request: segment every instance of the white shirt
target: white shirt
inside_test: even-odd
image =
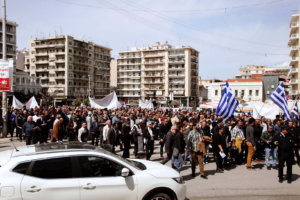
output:
[[[151,140],[153,140],[153,133],[152,129],[148,127],[148,131],[151,137]]]
[[[87,129],[90,130],[92,119],[92,117],[91,116],[87,116],[86,119],[87,125]]]
[[[81,142],[82,142],[81,138],[82,134],[85,134],[87,132],[85,128],[81,127],[78,131],[78,141]]]
[[[103,140],[106,141],[107,140],[108,132],[110,128],[108,125],[105,125],[103,129]]]

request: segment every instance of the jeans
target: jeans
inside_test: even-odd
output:
[[[270,164],[269,159],[271,155],[272,157],[272,166],[275,167],[276,167],[277,163],[277,148],[270,148],[266,147],[265,150],[265,163],[267,167],[270,167]]]

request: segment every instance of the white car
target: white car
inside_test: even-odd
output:
[[[144,160],[133,160],[124,159],[107,151],[90,145],[71,143],[67,144],[54,144],[23,146],[16,149],[0,152],[0,199],[11,200],[107,200],[183,200],[186,196],[186,187],[182,178],[178,172],[171,168],[158,163]]]

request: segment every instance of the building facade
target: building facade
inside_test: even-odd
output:
[[[16,53],[16,43],[17,31],[16,33],[17,27],[18,25],[14,22],[10,21],[6,21],[6,47],[7,59],[15,59]],[[2,39],[3,35],[2,28],[2,19],[0,19],[0,58],[1,60],[3,56],[2,53]]]
[[[245,67],[240,68],[240,72],[235,75],[235,78],[238,79],[243,79],[258,78],[262,79],[264,75],[277,75],[283,77],[287,77],[290,70],[291,69],[287,66],[280,66],[274,67],[262,66],[248,65]]]
[[[29,72],[31,76],[39,77],[43,88],[43,92],[48,94],[54,98],[57,102],[65,100],[71,100],[74,98],[82,98],[90,96],[97,98],[103,97],[109,93],[110,77],[110,63],[111,57],[110,53],[111,49],[93,43],[75,39],[74,37],[67,35],[52,37],[44,39],[31,39],[30,44],[29,52],[26,58],[25,65],[25,70]]]
[[[245,101],[246,102],[252,102],[259,101],[259,102],[263,101],[263,82],[262,80],[254,79],[230,79],[228,80],[227,80],[233,93],[237,99],[241,102],[241,100]],[[212,102],[219,102],[223,90],[225,86],[225,82],[214,82],[212,83],[205,83],[204,86],[207,87],[208,91],[208,99]]]
[[[117,61],[118,79],[118,97],[125,102],[136,101],[139,99],[154,99],[163,104],[173,95],[173,100],[180,100],[182,103],[190,101],[195,101],[198,97],[199,88],[198,88],[199,64],[198,66],[199,52],[191,47],[173,47],[167,43],[163,44],[157,43],[155,45],[144,48],[134,48],[130,51],[124,51],[119,53],[119,57]]]
[[[299,33],[300,23],[299,18],[300,14],[294,14],[296,15],[292,15],[290,23],[290,39],[288,44],[290,48],[290,65],[291,69],[290,78],[290,95],[296,97],[300,94],[300,84],[299,69],[300,71],[299,64],[300,60],[299,59],[299,38],[300,40]]]
[[[26,95],[29,94],[36,95],[40,94],[41,90],[41,88],[40,79],[35,77],[29,76],[28,72],[24,72],[25,64],[25,57],[26,51],[17,51],[17,46],[16,42],[17,36],[17,27],[18,27],[17,23],[10,21],[6,21],[6,47],[7,59],[13,59],[14,61],[12,84],[11,82],[13,91],[14,92],[22,93]],[[2,59],[2,44],[3,46],[2,39],[3,35],[2,28],[2,19],[0,19],[0,59]],[[12,93],[8,93],[8,97],[12,95]]]

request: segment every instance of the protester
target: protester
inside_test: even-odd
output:
[[[251,169],[253,168],[252,163],[252,159],[256,150],[256,147],[254,135],[254,129],[253,127],[255,123],[255,120],[252,118],[250,118],[248,122],[248,125],[246,129],[246,143],[248,148],[247,163],[246,165],[247,169]]]
[[[273,141],[273,138],[275,138],[276,133],[274,129],[274,126],[270,125],[268,128],[268,130],[262,133],[261,138],[265,145],[265,163],[268,170],[272,169],[269,161],[270,156],[272,156],[272,167],[275,169],[277,166],[277,149],[272,141]]]
[[[26,145],[30,145],[32,142],[33,129],[35,125],[34,125],[33,121],[32,116],[28,116],[27,121],[24,123],[23,128],[23,134],[25,135]]]
[[[287,182],[290,183],[292,182],[292,166],[294,157],[293,150],[293,149],[296,144],[295,138],[288,134],[288,127],[286,126],[281,126],[281,133],[275,136],[273,140],[273,141],[276,146],[278,146],[278,156],[279,160],[278,171],[279,182],[282,183],[283,181],[283,172],[284,164],[286,164],[287,169],[287,173],[286,178],[287,176]]]

